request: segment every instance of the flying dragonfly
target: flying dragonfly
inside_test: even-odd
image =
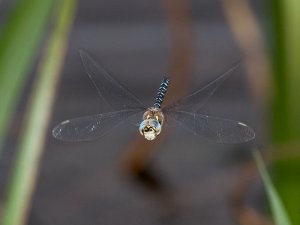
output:
[[[141,101],[123,85],[114,78],[87,53],[84,51],[80,50],[80,55],[84,66],[88,76],[96,88],[99,95],[102,98],[111,106],[114,111],[65,120],[53,128],[52,133],[56,139],[67,141],[86,141],[100,138],[105,135],[113,128],[130,117],[138,113],[144,112],[139,128],[139,133],[145,137],[149,141],[155,140],[162,130],[166,116],[167,117],[173,118],[193,133],[219,143],[242,143],[250,141],[255,138],[255,133],[251,127],[241,122],[197,113],[201,109],[223,81],[240,65],[238,63],[225,72],[220,76],[195,92],[183,98],[168,106],[161,108],[163,100],[169,86],[170,81],[166,76],[162,81],[157,93],[153,106],[149,107],[145,107]]]

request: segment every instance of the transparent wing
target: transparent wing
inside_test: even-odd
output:
[[[236,70],[240,65],[240,63],[237,63],[229,69],[216,79],[212,81],[199,90],[191,94],[164,108],[165,113],[169,112],[182,110],[185,111],[195,112],[202,108],[208,100],[214,93],[216,90],[224,80]]]
[[[108,133],[111,129],[126,119],[135,114],[141,111],[140,109],[131,109],[129,110],[123,110],[119,111],[100,114],[77,118],[72,119],[64,121],[59,124],[52,129],[52,134],[55,138],[66,141],[85,141],[97,139],[103,136]]]
[[[226,143],[230,144],[247,142],[253,140],[255,137],[255,133],[252,128],[243,123],[236,121],[199,114],[182,111],[178,111],[171,115],[176,120],[189,130],[193,132],[194,134],[202,136],[216,142],[221,143]]]
[[[89,54],[82,50],[80,50],[80,55],[84,66],[89,78],[90,78],[97,90],[100,97],[104,99],[114,110],[119,111],[117,110],[132,109],[141,108],[145,109],[144,105],[140,101],[135,95],[128,90],[107,72],[102,66],[92,59],[92,58]]]

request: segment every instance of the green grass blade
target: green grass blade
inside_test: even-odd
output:
[[[274,81],[274,89],[273,128],[273,138],[276,143],[283,143],[288,141],[300,140],[300,118],[299,120],[300,108],[299,100],[300,94],[299,90],[300,80],[300,65],[299,61],[300,53],[300,28],[299,24],[300,18],[300,1],[296,0],[285,1],[275,0],[270,2],[270,7],[272,10],[273,32],[271,44],[273,44],[272,49]]]
[[[0,151],[2,146],[5,135],[5,132],[7,128],[15,106],[18,100],[18,97],[22,90],[22,87],[27,74],[33,63],[36,50],[40,43],[43,34],[46,28],[53,2],[53,0],[21,0],[17,3],[16,7],[10,15],[0,34],[0,100],[1,104],[0,113]]]
[[[276,157],[274,164],[274,171],[276,175],[276,186],[281,198],[285,205],[290,217],[292,224],[300,224],[300,217],[299,208],[300,196],[299,192],[300,182],[299,176],[300,168],[300,159],[299,155],[294,155],[290,152],[297,151],[300,141],[300,103],[299,105],[300,94],[299,90],[300,84],[300,65],[299,61],[300,55],[300,28],[299,24],[300,18],[300,0],[294,0],[284,1],[278,0],[268,0],[271,11],[272,32],[269,41],[272,45],[273,69],[273,83],[274,89],[273,93],[272,126],[271,130],[272,132],[273,142],[277,145],[273,154],[279,154],[281,157]]]
[[[285,208],[275,188],[267,171],[261,155],[258,150],[255,150],[253,154],[258,168],[262,178],[266,191],[269,201],[274,220],[276,225],[291,225],[291,223],[288,216]]]
[[[11,181],[8,187],[8,197],[3,220],[1,225],[21,225],[25,223],[27,213],[30,208],[30,202],[36,181],[39,166],[39,162],[43,147],[49,119],[51,115],[51,110],[54,100],[55,88],[57,84],[59,73],[63,64],[67,43],[67,39],[73,19],[76,5],[76,0],[66,0],[57,2],[57,21],[53,32],[51,36],[45,57],[40,65],[38,76],[35,82],[29,104],[28,110],[25,117],[25,122],[18,148],[18,153],[16,157],[16,164],[12,174]]]
[[[299,24],[300,18],[300,0],[290,0],[288,1],[283,1],[283,7],[285,18],[285,25],[284,29],[285,37],[285,41],[284,45],[286,54],[286,70],[285,77],[288,77],[287,84],[288,85],[287,92],[289,96],[287,100],[289,117],[288,124],[289,122],[289,139],[293,140],[297,139],[298,141],[300,138],[300,121],[299,117],[300,113],[300,107],[299,100],[300,94],[299,90],[300,82],[300,65],[299,61],[300,57],[300,28]]]

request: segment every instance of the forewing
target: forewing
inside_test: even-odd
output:
[[[255,137],[255,133],[252,128],[243,123],[236,121],[199,114],[182,111],[178,111],[171,115],[176,120],[189,130],[193,132],[194,134],[202,136],[216,142],[221,143],[226,143],[230,144],[247,142],[253,140]]]
[[[208,100],[214,93],[216,90],[228,76],[240,66],[240,63],[237,63],[224,73],[216,79],[212,81],[200,89],[193,93],[164,108],[165,113],[166,112],[171,112],[183,110],[186,111],[195,112],[199,110]]]
[[[57,139],[68,141],[85,141],[97,139],[105,135],[114,127],[131,116],[141,111],[140,109],[134,109],[130,110],[124,110],[113,112],[94,115],[67,120],[62,122],[53,128],[52,135]]]
[[[132,93],[128,90],[119,82],[114,78],[98,63],[92,58],[89,54],[82,50],[80,50],[80,55],[84,66],[89,78],[90,78],[97,90],[100,97],[104,99],[115,111],[127,109],[145,108],[138,98]]]

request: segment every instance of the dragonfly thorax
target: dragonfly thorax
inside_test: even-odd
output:
[[[153,107],[147,109],[143,116],[143,120],[140,125],[139,128],[140,133],[148,140],[153,140],[160,134],[162,126],[164,120],[164,116],[162,112],[159,108]]]

